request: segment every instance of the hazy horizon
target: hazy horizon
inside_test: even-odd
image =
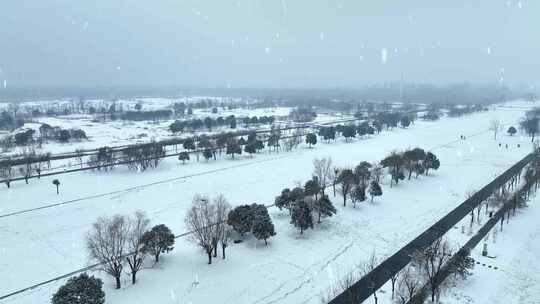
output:
[[[409,1],[405,3],[389,1],[359,3],[355,1],[293,1],[245,0],[229,1],[162,0],[151,2],[138,0],[78,2],[63,0],[46,0],[38,1],[22,0],[3,4],[0,14],[0,87],[49,86],[172,86],[211,88],[357,88],[368,84],[400,81],[402,73],[406,82],[443,84],[464,82],[539,85],[536,73],[540,68],[540,37],[537,32],[540,27],[540,1],[502,1],[494,0],[438,2],[432,1]]]

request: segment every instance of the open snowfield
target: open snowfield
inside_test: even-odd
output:
[[[528,137],[509,137],[503,131],[496,142],[488,129],[489,121],[494,118],[501,119],[506,127],[517,123],[530,103],[514,102],[519,108],[501,108],[460,118],[444,118],[436,122],[418,121],[408,129],[398,129],[348,143],[318,144],[312,149],[305,147],[288,152],[259,154],[252,158],[244,155],[235,160],[183,164],[168,158],[155,170],[137,173],[120,168],[108,173],[86,172],[61,175],[60,195],[56,195],[51,178],[14,183],[11,189],[0,188],[0,215],[15,211],[57,202],[82,199],[71,204],[0,219],[0,271],[2,278],[0,295],[84,267],[88,263],[84,246],[84,236],[96,218],[103,215],[130,214],[137,210],[145,210],[154,224],[164,223],[177,234],[186,231],[182,220],[194,194],[201,193],[213,196],[222,192],[233,205],[257,202],[271,204],[282,189],[307,180],[311,175],[313,158],[331,156],[337,166],[354,166],[361,161],[379,161],[392,150],[419,147],[432,150],[441,160],[441,168],[432,174],[404,182],[391,189],[387,179],[383,184],[383,195],[373,203],[364,203],[353,210],[352,203],[342,208],[342,197],[332,198],[339,213],[301,236],[288,222],[287,214],[275,208],[269,210],[278,235],[271,239],[268,246],[249,238],[243,243],[230,246],[226,261],[217,260],[211,265],[206,265],[206,256],[197,247],[183,239],[178,239],[174,251],[164,257],[160,265],[141,271],[136,286],[129,285],[127,275],[123,290],[114,290],[112,280],[102,274],[108,303],[319,303],[320,294],[374,251],[381,257],[390,255],[463,201],[467,191],[480,188],[532,150]],[[62,281],[7,299],[4,303],[47,303]],[[468,135],[466,140],[460,141],[459,134]]]

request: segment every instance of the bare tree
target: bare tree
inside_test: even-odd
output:
[[[5,164],[0,167],[0,177],[5,180],[4,181],[7,187],[10,188],[12,176],[12,169],[11,165],[8,160]]]
[[[380,183],[380,181],[384,174],[384,168],[378,163],[373,163],[371,169],[371,175],[374,181],[375,181],[378,183]]]
[[[214,222],[216,210],[214,205],[210,203],[208,197],[199,195],[195,195],[194,199],[193,199],[191,208],[187,213],[185,219],[185,223],[188,229],[193,232],[189,237],[190,241],[191,241],[203,248],[208,256],[208,264],[211,264],[215,241],[215,227]]]
[[[494,132],[494,141],[495,139],[496,141],[498,132],[502,130],[503,126],[501,121],[497,119],[494,119],[490,121],[489,126],[489,130]]]
[[[225,251],[232,237],[233,230],[232,226],[228,225],[229,224],[224,224],[224,228],[221,235],[220,236],[220,241],[222,249],[222,258],[225,259]]]
[[[420,290],[421,286],[420,276],[418,274],[412,266],[408,266],[403,270],[401,271],[398,280],[398,287],[396,291],[397,295],[397,302],[401,304],[405,304],[412,299],[413,296]]]
[[[369,259],[362,264],[362,268],[363,276],[365,276],[375,269],[378,266],[379,262],[374,251],[373,251]],[[375,303],[376,304],[378,303],[377,290],[373,290],[373,295]]]
[[[313,172],[313,176],[317,177],[323,196],[325,193],[325,189],[328,184],[333,178],[334,173],[332,166],[332,159],[329,157],[320,159],[316,158],[313,161],[314,168]]]
[[[224,195],[220,194],[214,198],[214,206],[215,212],[213,222],[215,224],[214,229],[213,241],[214,257],[217,257],[217,253],[218,243],[222,238],[225,232],[227,224],[226,225],[227,216],[231,208]],[[223,252],[224,257],[224,248],[222,248]]]
[[[126,248],[129,228],[128,222],[124,216],[118,215],[111,217],[101,217],[92,225],[92,229],[88,234],[86,240],[87,248],[91,259],[103,264],[101,270],[114,277],[116,282],[116,289],[121,289],[121,283],[120,279],[124,264],[124,256]]]
[[[150,222],[145,213],[141,211],[137,211],[134,216],[134,218],[129,218],[129,228],[127,244],[128,248],[127,250],[129,253],[126,259],[130,268],[132,277],[132,284],[136,284],[136,274],[142,267],[145,255],[142,249],[144,245],[143,240],[143,234],[147,231],[149,223]]]
[[[421,271],[422,275],[425,277],[430,289],[432,302],[435,302],[435,296],[440,292],[438,277],[442,269],[448,262],[452,256],[450,246],[447,240],[440,238],[424,250],[418,251],[414,254],[414,261]]]
[[[330,288],[326,292],[326,294],[322,293],[320,297],[321,303],[324,304],[329,303],[333,299],[339,295],[345,292],[345,303],[354,303],[358,301],[359,295],[359,290],[351,288],[362,276],[362,272],[357,269],[355,269],[344,276],[340,279]]]

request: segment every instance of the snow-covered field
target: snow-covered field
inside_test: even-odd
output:
[[[100,115],[78,114],[72,114],[53,117],[40,117],[31,122],[27,123],[19,129],[12,132],[13,134],[26,129],[34,129],[39,135],[39,127],[44,123],[64,129],[82,129],[86,134],[89,140],[74,141],[67,143],[62,143],[51,141],[44,143],[39,148],[36,144],[35,151],[39,153],[51,152],[55,153],[72,152],[77,149],[93,149],[105,146],[115,146],[146,142],[174,137],[189,137],[194,135],[211,134],[218,132],[228,132],[233,130],[227,127],[214,128],[211,132],[203,128],[194,133],[172,134],[168,128],[175,119],[152,121],[128,121],[118,120],[112,121],[108,120],[104,122],[95,120]],[[211,108],[205,109],[195,109],[193,114],[180,119],[198,119],[224,117],[235,115],[238,119],[248,116],[272,116],[276,117],[276,123],[284,125],[293,123],[287,119],[283,119],[290,113],[291,107],[274,107],[250,109],[246,108],[224,109],[218,106],[218,113],[212,113]],[[120,100],[114,103],[120,105],[125,109],[133,110],[134,105],[142,101],[143,110],[161,110],[169,108],[176,102],[192,103],[208,98],[200,97],[183,100],[159,98],[150,98],[127,100]],[[20,104],[22,109],[29,108],[34,106],[59,108],[70,105],[71,101],[43,101],[41,102],[28,102]],[[329,113],[319,114],[314,123],[323,123],[351,117]],[[110,103],[102,100],[91,100],[86,102],[86,107],[92,106],[108,108]],[[20,154],[28,147],[15,147],[4,154]],[[239,119],[236,130],[241,130],[245,129],[243,125]],[[258,128],[268,129],[269,125],[260,125],[249,129]],[[0,111],[7,109],[8,104],[0,104]],[[8,132],[0,133],[0,139],[9,134]],[[221,102],[221,99],[211,99],[216,103]]]
[[[195,193],[212,195],[223,193],[233,205],[257,202],[270,204],[281,189],[306,180],[311,176],[313,158],[331,156],[337,166],[353,166],[362,161],[378,161],[392,150],[419,147],[432,150],[441,160],[441,168],[429,176],[405,182],[391,189],[386,181],[383,185],[384,195],[373,203],[365,203],[355,209],[350,205],[342,208],[341,197],[333,198],[339,213],[301,236],[289,223],[287,214],[274,208],[269,210],[276,227],[277,236],[271,239],[267,247],[253,239],[231,246],[226,260],[207,265],[205,254],[184,239],[178,239],[174,251],[164,257],[161,264],[140,272],[136,286],[129,285],[127,275],[123,290],[114,290],[111,278],[97,274],[104,279],[108,303],[319,303],[320,294],[374,251],[380,258],[390,255],[464,200],[467,191],[479,188],[532,150],[528,137],[510,137],[502,132],[496,142],[488,129],[489,121],[494,118],[501,119],[506,127],[516,125],[525,109],[500,108],[496,110],[459,118],[444,118],[436,122],[418,121],[408,129],[396,129],[371,138],[357,139],[350,143],[319,144],[312,149],[305,147],[286,153],[263,153],[252,158],[243,156],[236,160],[182,164],[172,159],[166,159],[158,169],[136,174],[121,168],[109,173],[83,172],[58,176],[61,182],[60,195],[56,195],[51,177],[31,181],[30,185],[15,182],[11,189],[0,189],[0,214],[52,203],[82,198],[73,204],[0,219],[0,271],[3,283],[0,287],[0,295],[85,266],[87,261],[83,237],[97,217],[104,215],[129,214],[137,210],[145,210],[154,224],[165,223],[177,234],[185,230],[183,218]],[[57,282],[5,300],[6,303],[46,303],[62,282]],[[513,102],[523,107],[532,107],[530,103]],[[120,190],[138,185],[142,186],[125,192]],[[459,134],[468,135],[466,140],[460,141]],[[97,193],[103,196],[84,199]]]

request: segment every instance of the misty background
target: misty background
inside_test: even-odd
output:
[[[539,84],[540,59],[540,1],[460,0],[445,1],[273,0],[114,0],[75,1],[71,0],[18,0],[2,2],[0,10],[0,90],[15,87],[46,86],[174,86],[217,88],[322,88],[341,87],[354,88],[368,84],[399,81],[403,74],[404,82],[439,84],[461,82],[518,85],[532,89]]]

